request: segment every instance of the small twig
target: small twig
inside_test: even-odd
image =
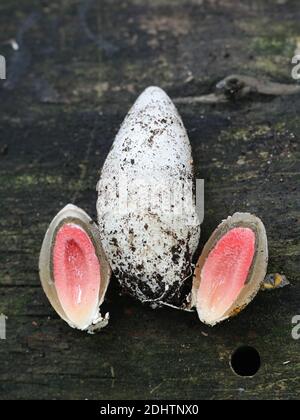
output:
[[[300,86],[298,85],[277,83],[266,80],[254,78],[250,76],[235,75],[231,75],[217,83],[215,93],[200,96],[190,97],[183,97],[175,98],[174,102],[178,104],[186,104],[190,105],[195,104],[212,104],[225,103],[234,100],[244,98],[253,94],[257,94],[269,96],[284,96],[300,94]]]
[[[185,104],[189,105],[198,104],[211,104],[224,103],[228,101],[228,100],[224,94],[217,94],[213,93],[211,94],[193,97],[182,97],[176,98],[175,97],[174,102],[178,104]]]
[[[300,93],[300,86],[295,84],[287,84],[272,82],[267,80],[254,78],[254,77],[238,75],[232,75],[225,78],[225,79],[218,83],[216,87],[225,93],[232,94],[240,93],[241,96],[246,96],[252,93],[256,93],[264,95],[279,96],[292,95]]]
[[[160,388],[163,384],[163,382],[162,382],[159,384],[151,390],[150,389],[150,394],[152,394]]]

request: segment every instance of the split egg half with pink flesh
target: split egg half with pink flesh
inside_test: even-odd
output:
[[[212,326],[236,315],[244,309],[253,299],[259,291],[266,276],[268,263],[268,245],[265,227],[260,219],[248,213],[237,213],[220,224],[207,242],[197,263],[194,275],[191,297],[190,307],[195,307],[202,322]]]
[[[42,245],[39,262],[39,269],[41,282],[46,295],[55,310],[71,327],[86,330],[91,333],[107,325],[109,316],[102,317],[99,309],[103,301],[111,276],[111,269],[101,245],[99,231],[96,225],[84,211],[73,205],[69,204],[58,213],[51,223],[47,231]]]
[[[83,210],[69,204],[53,219],[45,236],[41,251],[39,264],[41,281],[47,297],[58,314],[72,327],[93,332],[108,324],[108,316],[102,317],[99,311],[111,278],[111,269],[124,290],[139,300],[154,305],[168,305],[188,309],[195,307],[202,322],[212,326],[240,312],[254,297],[259,290],[267,271],[268,253],[266,230],[260,219],[247,213],[237,213],[222,223],[213,234],[204,248],[194,271],[192,261],[200,239],[200,225],[196,210],[193,183],[193,164],[189,140],[181,119],[173,103],[161,88],[152,87],[145,90],[135,103],[122,124],[106,160],[97,186],[98,194],[97,210],[98,214],[98,226]],[[185,304],[187,282],[194,272],[192,289]],[[153,195],[153,187],[158,199],[154,206],[148,201]],[[186,200],[189,205],[181,207]],[[167,195],[169,200],[163,201]]]

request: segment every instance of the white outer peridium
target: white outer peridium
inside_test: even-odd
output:
[[[76,328],[80,330],[87,330],[90,334],[104,327],[108,324],[109,315],[107,314],[102,318],[100,311],[100,307],[104,299],[111,275],[111,271],[101,246],[101,241],[99,235],[99,230],[91,218],[81,209],[69,203],[58,213],[52,221],[45,235],[42,246],[39,259],[39,267],[40,279],[45,293],[52,306],[62,319],[68,323],[72,328]],[[100,263],[101,278],[100,283],[99,299],[94,309],[93,314],[88,322],[83,325],[78,325],[70,320],[63,309],[58,297],[54,280],[51,271],[51,257],[53,244],[55,239],[54,237],[57,227],[65,222],[67,223],[73,219],[78,219],[82,222],[84,230],[95,240],[93,242],[97,252],[97,255],[102,257]],[[77,223],[73,221],[71,223]]]
[[[266,275],[268,263],[268,241],[265,227],[262,221],[257,217],[249,213],[237,213],[229,217],[220,224],[207,242],[197,263],[194,278],[192,290],[190,307],[196,307],[200,320],[204,323],[210,326],[214,326],[219,323],[239,313],[252,301],[259,291]],[[229,309],[219,318],[213,319],[211,315],[200,310],[197,304],[197,300],[198,292],[201,281],[201,271],[209,254],[216,244],[222,237],[222,231],[230,231],[229,227],[233,228],[238,227],[247,227],[253,230],[256,235],[256,252],[252,266],[252,269],[248,276],[247,281],[237,298]]]
[[[118,209],[118,201],[113,198],[122,179],[126,178],[131,186],[137,179],[165,180],[162,196],[169,193],[171,184],[182,175],[182,168],[185,168],[184,177],[189,180],[192,189],[193,177],[193,164],[190,143],[182,121],[172,101],[164,91],[157,87],[148,87],[138,98],[126,117],[116,137],[110,152],[104,164],[99,182],[97,186],[98,194],[97,204],[98,220],[102,244],[117,278],[142,302],[151,302],[164,303],[164,296],[175,282],[182,285],[185,279],[183,273],[186,268],[185,251],[189,250],[191,260],[198,245],[200,236],[200,225],[194,201],[191,206],[189,221],[180,215],[176,216],[175,211],[152,214],[148,211],[119,214]],[[149,189],[147,183],[128,194],[128,201],[134,203],[138,192],[140,202],[147,200]],[[172,261],[172,247],[177,246],[180,240],[185,244],[178,256],[178,265]],[[137,285],[136,278],[151,290],[158,299],[150,299]],[[107,185],[112,194],[107,197],[104,190]],[[123,278],[118,277],[118,270],[122,271]],[[143,269],[139,268],[143,262]],[[114,176],[118,182],[113,181]],[[148,229],[143,228],[148,224]],[[106,210],[109,206],[111,211]]]

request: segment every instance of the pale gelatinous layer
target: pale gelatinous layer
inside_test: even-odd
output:
[[[68,223],[63,225],[58,231],[56,236],[52,254],[53,262],[53,273],[55,285],[58,297],[62,307],[68,317],[76,326],[84,328],[90,324],[92,318],[97,312],[101,277],[100,272],[100,264],[93,244],[89,236],[84,229],[77,225],[72,223]]]
[[[239,295],[246,281],[254,258],[256,237],[254,232],[250,228],[238,227],[231,230],[222,237],[211,251],[208,256],[201,272],[201,281],[197,296],[197,307],[202,319],[206,322],[213,324],[224,317],[224,315],[230,308]]]

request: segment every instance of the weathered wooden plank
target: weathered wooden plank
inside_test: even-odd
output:
[[[262,398],[299,398],[300,388],[299,343],[291,338],[292,317],[299,312],[299,237],[300,231],[299,152],[300,120],[298,114],[300,98],[251,96],[231,103],[213,105],[178,105],[191,140],[197,176],[206,180],[206,214],[201,241],[202,245],[221,219],[238,210],[255,212],[265,221],[270,241],[270,272],[283,272],[292,283],[291,287],[277,292],[261,294],[245,312],[231,322],[210,330],[198,322],[196,315],[165,309],[154,311],[118,294],[118,286],[113,282],[105,307],[111,314],[111,325],[100,334],[92,337],[71,330],[56,317],[39,287],[37,264],[39,250],[47,225],[58,210],[68,202],[74,202],[95,217],[96,183],[100,170],[119,125],[136,95],[149,84],[159,84],[174,98],[211,93],[216,82],[233,73],[269,78],[276,82],[295,83],[291,78],[291,59],[298,45],[300,12],[297,1],[189,1],[159,0],[148,2],[142,0],[85,2],[67,0],[44,6],[33,0],[25,2],[0,2],[1,52],[8,57],[8,83],[0,82],[0,252],[0,312],[8,315],[7,340],[0,340],[0,386],[1,398],[211,398],[257,399]],[[240,379],[229,368],[229,356],[241,344],[253,345],[261,352],[262,370],[252,379]],[[20,47],[19,53],[3,42],[16,37]]]
[[[12,313],[7,326],[9,340],[0,346],[2,364],[0,371],[1,385],[4,395],[12,396],[15,391],[18,396],[29,398],[33,389],[41,384],[36,396],[92,398],[134,397],[145,398],[157,397],[172,398],[199,397],[214,398],[222,397],[251,398],[293,397],[297,391],[298,344],[290,339],[290,319],[283,304],[286,298],[286,291],[278,292],[276,305],[279,310],[273,311],[273,299],[270,294],[262,294],[242,317],[213,330],[199,325],[195,315],[165,309],[153,311],[129,300],[110,293],[107,306],[111,313],[111,326],[95,337],[74,332],[66,326],[52,313],[39,289],[17,288],[6,290],[7,313]],[[260,351],[264,362],[262,370],[253,380],[243,380],[235,376],[229,369],[229,355],[241,343],[255,345]],[[290,308],[296,308],[297,301],[290,292]],[[21,301],[23,305],[10,312],[11,303]],[[286,367],[282,364],[288,359],[292,363]],[[202,332],[208,333],[208,337],[203,336]],[[13,376],[11,369],[18,374]],[[154,389],[162,383],[160,389]]]

